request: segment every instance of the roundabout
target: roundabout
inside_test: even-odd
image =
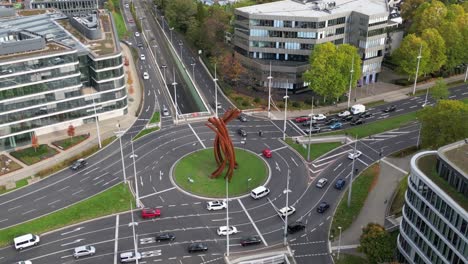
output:
[[[224,174],[227,169],[217,178],[210,178],[211,173],[218,167],[214,157],[213,148],[198,150],[190,153],[184,156],[176,162],[171,176],[174,184],[187,193],[201,197],[212,198],[218,198],[225,197],[225,183]],[[249,193],[254,188],[266,183],[270,174],[269,168],[264,160],[256,154],[246,150],[235,148],[237,167],[234,172],[231,182],[229,184],[229,197],[241,196]]]

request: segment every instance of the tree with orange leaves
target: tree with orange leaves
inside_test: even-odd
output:
[[[31,140],[32,146],[35,150],[36,153],[37,151],[38,146],[39,148],[39,144],[37,136],[34,134],[33,133]]]

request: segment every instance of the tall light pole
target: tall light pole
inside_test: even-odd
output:
[[[131,210],[132,222],[128,225],[130,226],[131,224],[132,228],[133,236],[134,247],[134,251],[136,262],[138,264],[138,254],[137,241],[136,237],[135,226],[139,224],[138,223],[134,221],[133,208],[133,206],[131,202],[130,201]]]
[[[180,57],[181,61],[183,61],[182,58],[182,51],[183,43],[181,42],[179,42],[180,50]]]
[[[288,83],[286,89],[286,95],[282,98],[285,99],[285,104],[284,121],[283,136],[283,140],[287,139],[286,138],[286,129],[287,113],[287,108],[288,100],[289,96],[287,95],[288,87]]]
[[[229,251],[230,253],[229,244],[229,230],[230,232],[229,225],[229,193],[228,186],[229,182],[228,181],[228,177],[225,177],[226,187],[226,223],[227,231],[226,236],[227,234],[226,245],[226,256],[230,257],[229,256]]]
[[[465,83],[467,81],[468,73],[468,65],[467,63],[466,70],[464,81]]]
[[[133,164],[135,180],[135,184],[136,200],[136,205],[139,209],[140,205],[139,197],[138,184],[138,180],[137,175],[136,164],[135,157],[138,157],[134,152],[133,140],[131,140],[132,153],[131,157],[133,160]]]
[[[192,76],[195,82],[195,75],[194,71],[196,63],[194,61],[192,64],[191,62],[192,70]]]
[[[169,28],[170,32],[170,41],[172,45],[172,32],[174,29],[174,27],[170,27],[172,28]]]
[[[166,71],[167,65],[161,65],[161,67],[163,70],[164,83],[167,83],[166,76]]]
[[[340,226],[338,227],[339,231],[339,238],[338,249],[337,260],[339,260],[340,254],[341,241],[341,237],[342,227]]]
[[[215,85],[215,117],[218,117],[218,106],[217,89],[217,80],[218,82],[217,75],[217,65],[215,62],[215,75],[213,80]]]
[[[431,87],[428,86],[426,90],[425,102],[424,103],[422,106],[423,107],[425,107],[427,104],[429,89]]]
[[[350,182],[348,197],[347,204],[348,208],[350,207],[351,197],[352,189],[353,177],[354,173],[354,169],[356,157],[354,155],[353,157],[352,166]],[[354,153],[356,153],[357,141],[357,134],[356,136],[354,150],[353,149]]]
[[[309,129],[309,133],[308,150],[307,161],[311,160],[310,159],[310,155],[311,135],[313,119],[313,111],[314,103],[313,105],[314,99],[314,97],[312,97],[312,101],[311,114],[309,114],[310,120],[309,119],[310,124]]]
[[[271,60],[270,63],[270,67],[269,76],[267,77],[268,81],[268,86],[269,90],[268,95],[268,118],[272,117],[271,116],[271,107],[270,109],[271,101],[271,89],[273,76],[272,78],[271,73]]]
[[[417,142],[417,149],[419,149],[420,145],[420,139],[422,127],[422,124],[420,120],[420,125],[418,133]]]
[[[422,49],[422,44],[420,44],[419,55],[417,57],[417,65],[415,79],[413,89],[413,95],[414,95],[416,91],[416,87],[417,81],[419,70],[420,61],[422,57],[421,55]]]
[[[289,191],[290,193],[289,186],[290,170],[288,167],[287,176],[286,190],[284,190],[284,192],[286,195],[286,208],[290,207],[289,206]],[[288,217],[288,213],[286,213],[284,224],[284,238],[283,243],[285,247],[287,244],[287,229]]]
[[[93,98],[92,96],[94,110],[95,120],[97,133],[98,139],[99,148],[102,148],[102,145],[100,135],[100,131],[98,117],[97,113],[95,100],[94,95],[93,93]]]
[[[162,14],[161,18],[162,22],[162,27],[164,33],[164,28],[165,20],[164,22],[164,17]]]
[[[348,108],[350,107],[350,103],[351,93],[352,83],[354,68],[354,56],[353,54],[351,67],[350,74],[350,80],[349,87],[348,98],[348,102],[347,106]]]
[[[124,184],[128,183],[127,182],[126,178],[126,174],[124,160],[123,150],[122,146],[122,142],[121,138],[123,135],[123,134],[120,129],[120,123],[117,124],[119,125],[117,125],[119,129],[118,134],[119,132],[119,138],[120,148],[122,164],[122,168],[124,180]]]
[[[173,83],[172,83],[174,90],[174,101],[175,109],[176,123],[178,123],[178,112],[177,97],[177,93],[176,86],[177,84],[175,80],[175,71],[173,68]]]

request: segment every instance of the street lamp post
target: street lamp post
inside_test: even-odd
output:
[[[164,22],[164,17],[162,14],[161,18],[162,22],[162,27],[164,33],[164,28],[165,20]]]
[[[215,62],[215,76],[213,80],[215,85],[215,116],[217,119],[218,115],[218,105],[217,90],[218,90],[217,87],[217,80],[218,82],[217,75],[217,65]]]
[[[352,81],[354,69],[354,56],[353,54],[351,67],[350,74],[350,80],[348,96],[348,102],[347,106],[349,109],[350,105],[351,91],[352,85]]]
[[[162,65],[161,67],[163,70],[164,83],[166,83],[167,82],[166,77],[166,71],[167,65]]]
[[[191,62],[192,70],[192,76],[195,82],[195,75],[194,71],[196,63],[194,61],[192,64]]]
[[[177,91],[176,86],[177,84],[175,80],[175,70],[173,74],[174,78],[173,76],[173,83],[172,83],[174,90],[174,103],[175,109],[176,123],[178,123],[178,114],[177,97]]]
[[[123,136],[123,132],[121,132],[120,127],[120,123],[117,124],[119,125],[117,125],[119,129],[118,134],[119,134],[119,138],[120,148],[122,164],[122,168],[124,180],[124,184],[128,183],[127,182],[126,178],[126,174],[124,160],[123,150],[122,146],[122,142],[121,137]]]
[[[138,252],[137,241],[136,237],[135,226],[139,224],[138,223],[134,221],[133,208],[133,206],[131,202],[130,201],[131,211],[132,221],[129,225],[133,226],[132,227],[133,237],[134,247],[134,251],[136,262],[137,264],[139,263],[138,258]]]
[[[466,70],[464,81],[465,83],[467,81],[468,73],[468,65],[467,63]]]
[[[414,95],[416,91],[416,87],[418,75],[419,71],[420,61],[422,57],[421,55],[422,49],[422,45],[421,43],[419,51],[419,55],[417,57],[417,65],[415,79],[413,89],[413,95]]]
[[[314,98],[313,96],[312,101],[311,114],[309,114],[310,120],[309,119],[310,124],[309,129],[309,135],[308,146],[308,150],[307,161],[311,160],[310,159],[310,155],[311,135],[313,119],[313,112],[314,102]]]
[[[338,227],[339,231],[339,237],[338,250],[337,259],[338,261],[340,256],[341,242],[341,237],[342,227],[340,226]]]
[[[285,99],[285,106],[284,121],[283,136],[283,140],[287,139],[286,138],[286,130],[287,114],[287,110],[288,100],[289,96],[287,95],[288,87],[286,87],[286,95],[282,98]]]
[[[286,190],[284,191],[286,195],[286,208],[290,207],[289,206],[289,192],[290,192],[289,188],[290,170],[288,167],[287,175],[287,179]],[[283,245],[286,246],[287,246],[287,230],[288,216],[288,212],[287,212],[285,217],[284,226],[284,236]]]
[[[230,251],[229,248],[229,211],[229,196],[228,183],[229,185],[228,177],[225,177],[226,187],[225,185],[226,191],[226,225],[227,231],[226,236],[227,234],[226,245],[226,256],[230,257],[229,256]]]
[[[182,51],[183,43],[181,42],[179,42],[180,50],[180,57],[181,61],[183,61],[182,58]]]
[[[170,33],[170,41],[172,45],[172,32],[174,29],[174,27],[170,28],[169,27]]]
[[[93,105],[95,118],[97,133],[98,138],[99,148],[102,148],[102,145],[100,135],[100,131],[98,117],[97,113],[95,99],[93,94],[92,101],[93,99]]]
[[[138,184],[138,180],[137,175],[136,164],[135,157],[138,157],[134,152],[133,140],[131,140],[132,153],[131,157],[133,160],[133,164],[135,180],[135,189],[136,201],[136,205],[139,209],[140,205],[139,197]]]
[[[352,167],[350,180],[350,184],[349,188],[347,204],[348,208],[350,207],[351,197],[352,189],[353,179],[355,163],[356,158],[357,157],[353,156]],[[355,144],[354,148],[353,153],[356,153],[357,141],[357,136],[356,134]]]
[[[271,101],[271,89],[273,76],[272,78],[271,73],[271,60],[270,63],[270,72],[268,78],[267,76],[268,82],[268,86],[269,90],[268,95],[268,118],[272,117],[271,116],[271,107],[270,109]]]

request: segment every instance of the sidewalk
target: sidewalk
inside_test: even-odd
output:
[[[345,247],[349,245],[358,245],[360,237],[362,233],[362,228],[371,222],[377,223],[383,226],[384,225],[386,210],[389,204],[394,191],[398,186],[400,180],[407,175],[401,171],[401,170],[409,172],[409,162],[411,157],[399,158],[391,158],[387,157],[380,163],[381,165],[380,173],[376,184],[369,194],[359,215],[349,228],[343,231],[341,238],[341,247]],[[331,242],[333,247],[338,246],[338,238]],[[395,166],[401,169],[399,170],[394,167]]]
[[[392,102],[408,98],[408,93],[412,92],[412,86],[402,87],[389,83],[377,82],[376,84],[364,85],[362,87],[358,87],[352,90],[351,97],[352,99],[357,98],[357,101],[352,100],[350,104],[364,104],[383,100],[387,102]],[[321,113],[325,114],[331,112],[337,112],[347,108],[347,102],[343,102],[335,106],[327,106],[314,108],[314,113]],[[295,117],[309,115],[311,110],[298,110],[288,111],[288,117],[292,118]],[[416,86],[416,91],[427,89],[425,88],[431,87],[435,84],[435,80],[430,82],[421,83]],[[464,78],[464,74],[457,75],[444,79],[446,83],[463,80]],[[284,118],[284,112],[276,111],[271,110],[272,119],[280,120]],[[267,117],[267,111],[263,111],[253,113],[251,115]]]
[[[93,146],[98,144],[98,139],[96,129],[96,125],[94,122],[75,127],[75,135],[85,134],[90,133],[90,137],[81,143],[65,151],[56,148],[51,142],[63,139],[68,138],[67,132],[67,128],[47,134],[39,135],[38,140],[40,144],[47,144],[51,147],[59,151],[60,153],[49,159],[37,163],[30,166],[25,165],[10,155],[6,152],[0,152],[0,154],[4,154],[14,161],[23,166],[23,168],[13,172],[4,175],[0,177],[0,185],[10,185],[16,181],[32,176],[39,171],[52,166],[55,164],[74,156]],[[129,58],[129,66],[124,66],[126,82],[128,79],[128,73],[129,71],[132,79],[132,92],[129,91],[129,86],[127,82],[128,106],[128,111],[127,115],[108,119],[99,122],[101,141],[114,135],[114,132],[118,130],[116,126],[120,122],[121,130],[125,130],[131,126],[137,118],[139,107],[142,97],[142,90],[139,81],[139,77],[133,61],[130,49],[126,46],[121,44],[123,56]]]

